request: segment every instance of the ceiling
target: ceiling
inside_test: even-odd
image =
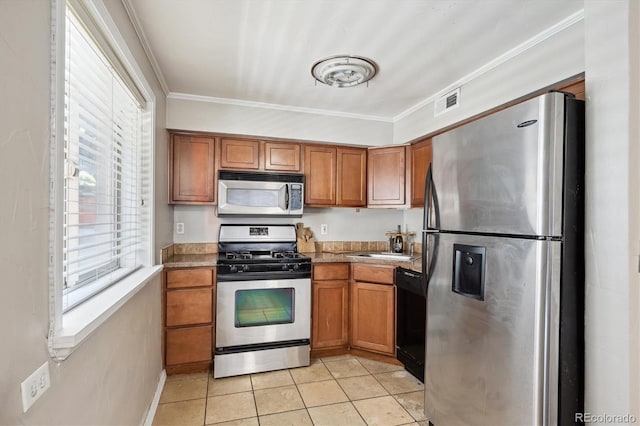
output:
[[[217,102],[270,104],[279,108],[325,111],[374,119],[392,120],[490,62],[561,22],[584,8],[581,0],[305,0],[124,0],[134,21],[165,89],[170,94],[187,94],[214,98]],[[337,54],[351,54],[371,58],[378,64],[379,72],[369,84],[350,88],[335,88],[316,83],[310,72],[312,64],[320,59]]]

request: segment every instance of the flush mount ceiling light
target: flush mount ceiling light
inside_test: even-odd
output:
[[[323,59],[315,63],[311,69],[311,73],[315,80],[333,87],[352,87],[367,82],[375,76],[377,72],[377,65],[372,60],[362,57],[347,55],[339,55]]]

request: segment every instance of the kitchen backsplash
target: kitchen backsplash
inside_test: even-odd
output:
[[[316,243],[316,252],[330,252],[334,253],[347,252],[385,252],[389,251],[389,241],[320,241]],[[414,243],[414,253],[421,253],[421,243]],[[405,252],[409,252],[409,248],[405,245]]]
[[[236,223],[251,224],[261,223],[272,224],[294,224],[301,221],[312,230],[316,241],[377,241],[385,239],[385,232],[395,230],[398,224],[403,224],[403,211],[391,209],[321,208],[305,208],[303,218],[280,218],[274,217],[258,218],[220,217],[216,216],[215,207],[205,206],[193,206],[175,205],[174,210],[174,243],[204,243],[217,241],[220,224],[232,224]],[[176,223],[184,223],[183,234],[176,233]],[[328,231],[326,235],[321,234],[321,224],[328,224]]]

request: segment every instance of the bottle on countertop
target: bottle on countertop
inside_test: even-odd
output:
[[[398,225],[398,233],[395,237],[393,251],[396,253],[402,253],[403,251],[403,239],[401,233],[401,225]]]

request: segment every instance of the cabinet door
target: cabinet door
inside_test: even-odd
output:
[[[368,150],[368,205],[376,206],[391,205],[401,205],[405,204],[405,146],[392,147],[373,149]]]
[[[212,326],[203,326],[197,327],[170,329],[166,330],[166,365],[173,365],[204,361],[210,361],[212,358]]]
[[[313,264],[312,281],[333,280],[349,280],[349,273],[350,263],[326,263],[324,264]]]
[[[206,268],[196,268],[194,269],[172,269],[166,271],[166,284],[167,288],[197,287],[210,286],[213,284],[213,273],[212,269]]]
[[[259,150],[260,142],[256,140],[232,139],[222,138],[220,145],[220,168],[233,169],[256,170],[259,168]]]
[[[312,349],[346,346],[348,345],[348,281],[344,280],[338,280],[334,281],[323,281],[313,282],[313,290],[312,303],[313,307],[312,318],[312,332],[311,345]]]
[[[206,136],[198,136],[171,134],[171,146],[169,159],[170,163],[170,186],[169,190],[170,198],[170,203],[201,204],[215,204],[215,175],[214,166],[215,138]]]
[[[208,323],[212,323],[212,297],[213,293],[212,288],[205,288],[201,289],[174,290],[166,292],[166,326],[170,327],[175,326],[191,325]]]
[[[394,286],[390,285],[368,283],[355,281],[352,285],[351,300],[351,346],[389,354],[395,354],[395,307]]]
[[[337,148],[337,205],[342,206],[366,206],[366,181],[367,153],[366,149],[352,148]]]
[[[305,204],[312,205],[332,206],[336,205],[336,148],[332,147],[316,146],[305,146]]]
[[[301,169],[301,161],[300,144],[290,143],[264,142],[265,162],[264,169],[270,171],[284,171],[299,172]]]
[[[431,139],[428,139],[411,146],[412,153],[411,158],[411,178],[412,182],[411,189],[411,203],[412,207],[423,207],[424,203],[426,175],[432,158],[432,146]]]
[[[358,281],[394,285],[395,266],[389,265],[378,265],[354,263],[352,266],[352,277],[354,281]]]

